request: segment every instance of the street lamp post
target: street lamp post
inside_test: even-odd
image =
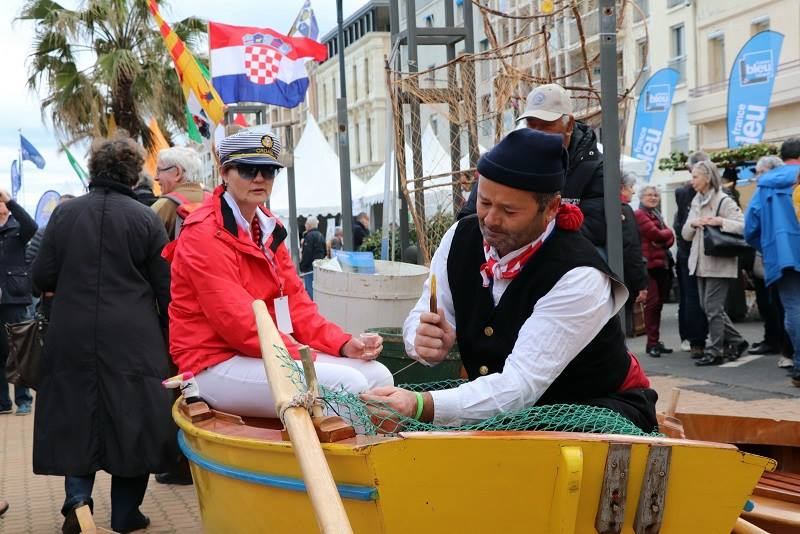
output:
[[[353,250],[353,221],[350,175],[349,146],[349,134],[347,110],[344,48],[343,13],[342,0],[337,0],[337,20],[338,24],[337,43],[337,49],[339,65],[340,87],[340,97],[337,101],[338,140],[340,169],[341,191],[341,211],[344,246],[345,250]]]

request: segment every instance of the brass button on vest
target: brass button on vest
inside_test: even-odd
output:
[[[492,327],[491,326],[487,326],[484,330],[484,334],[488,337],[490,337],[493,335],[494,331]]]
[[[479,374],[483,376],[487,375],[489,371],[488,367],[484,365],[479,367]]]

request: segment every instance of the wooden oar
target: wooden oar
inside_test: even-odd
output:
[[[300,465],[307,491],[312,503],[320,532],[332,534],[341,534],[353,533],[342,502],[322,449],[307,408],[303,406],[292,406],[294,400],[299,392],[297,386],[293,384],[279,357],[279,351],[287,351],[283,341],[263,301],[255,300],[252,305],[255,315],[263,361],[278,413],[283,413],[283,420],[292,443],[294,452]]]

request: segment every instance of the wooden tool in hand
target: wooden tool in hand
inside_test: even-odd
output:
[[[316,517],[320,532],[328,534],[345,534],[353,533],[344,507],[306,406],[296,406],[292,404],[300,391],[292,381],[287,369],[280,359],[280,353],[289,354],[263,300],[255,300],[252,305],[254,311],[263,361],[276,406],[276,411],[281,415],[292,443]]]
[[[436,278],[435,274],[431,274],[430,289],[430,301],[429,299],[430,311],[432,313],[438,313],[437,292],[437,285]]]
[[[435,274],[431,274],[430,287],[430,292],[429,309],[431,313],[438,313],[437,290],[437,285],[436,278]],[[409,364],[400,369],[392,374],[393,377],[406,370],[419,362],[415,360]]]

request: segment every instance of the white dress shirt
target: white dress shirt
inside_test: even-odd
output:
[[[629,294],[625,286],[593,267],[577,267],[566,273],[547,294],[538,300],[530,317],[524,322],[512,351],[507,358],[502,372],[480,377],[456,388],[431,392],[434,403],[434,425],[455,426],[474,423],[498,414],[517,411],[533,406],[547,389],[566,367],[588,344],[623,306]],[[432,260],[430,271],[437,279],[437,300],[450,324],[457,330],[447,271],[447,261],[457,222],[445,234]],[[418,356],[414,348],[414,341],[421,313],[429,311],[430,277],[424,285],[422,295],[404,323],[403,332],[406,353],[426,365]],[[495,306],[512,280],[498,279],[492,283],[492,294]],[[543,235],[548,236],[554,226],[552,222]]]
[[[252,239],[250,222],[245,219],[238,205],[229,191],[223,193],[222,197],[231,209],[238,226],[242,228]],[[258,219],[262,232],[262,242],[260,245],[262,249],[267,240],[275,229],[277,222],[276,218],[268,216],[257,208],[255,214]]]

